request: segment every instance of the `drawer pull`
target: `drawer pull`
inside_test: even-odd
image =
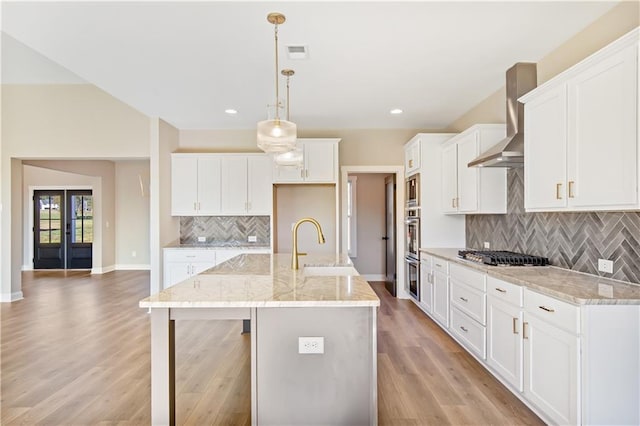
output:
[[[495,290],[502,293],[506,293],[507,291],[501,288],[495,288]]]
[[[459,297],[459,299],[465,302],[469,302],[467,301],[469,300],[463,297]]]
[[[195,255],[186,255],[187,258],[194,258],[197,256]]]
[[[466,333],[467,331],[468,333],[468,328],[467,330],[464,326],[460,326],[460,329]]]
[[[539,308],[547,312],[553,313],[554,311],[555,313],[555,310],[550,308],[548,308],[544,306],[539,306]]]
[[[518,323],[518,318],[513,318],[512,320],[512,324],[513,334],[519,334],[517,327]]]
[[[442,267],[442,265],[440,264],[436,264],[438,263],[434,264],[438,267]]]
[[[523,322],[523,339],[528,339],[527,330],[528,324],[527,322]]]

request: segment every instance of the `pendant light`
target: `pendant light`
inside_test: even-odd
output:
[[[268,153],[278,153],[290,151],[295,148],[297,135],[297,125],[287,120],[281,120],[279,116],[279,109],[280,105],[279,96],[279,78],[278,71],[279,67],[278,56],[278,26],[285,22],[286,18],[283,14],[275,12],[268,14],[267,21],[274,25],[275,55],[275,90],[276,98],[274,119],[261,121],[257,125],[257,144],[259,148]]]
[[[303,161],[303,152],[297,145],[290,151],[278,153],[274,155],[274,161],[277,166],[302,167]],[[280,73],[286,77],[286,118],[288,122],[290,119],[290,79],[295,73],[295,71],[291,69],[283,69]]]

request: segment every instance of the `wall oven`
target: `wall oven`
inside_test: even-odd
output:
[[[418,207],[420,200],[420,173],[411,176],[406,179],[405,195],[406,199],[406,207],[409,208]]]
[[[420,242],[420,212],[419,208],[406,208],[405,227],[405,278],[406,282],[405,286],[410,295],[416,300],[420,300],[420,276],[419,272],[420,266],[419,254]]]

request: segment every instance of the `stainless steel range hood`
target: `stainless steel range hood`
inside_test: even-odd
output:
[[[517,99],[536,87],[537,83],[536,63],[517,63],[506,71],[506,105],[507,137],[483,153],[477,158],[468,164],[468,167],[523,167],[524,159],[524,106]]]

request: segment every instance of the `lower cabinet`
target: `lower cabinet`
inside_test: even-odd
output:
[[[421,267],[420,274],[420,300],[423,310],[430,314],[432,313],[433,305],[433,274],[432,263],[433,259],[430,255],[423,258],[421,256],[420,267]]]
[[[433,300],[432,315],[434,319],[440,323],[443,327],[448,328],[449,324],[449,280],[448,276],[439,271],[435,271],[432,275],[433,284],[432,282]]]
[[[488,299],[487,322],[487,364],[512,386],[520,392],[523,392],[523,339],[521,334],[522,324],[522,307],[506,303],[490,295]]]

